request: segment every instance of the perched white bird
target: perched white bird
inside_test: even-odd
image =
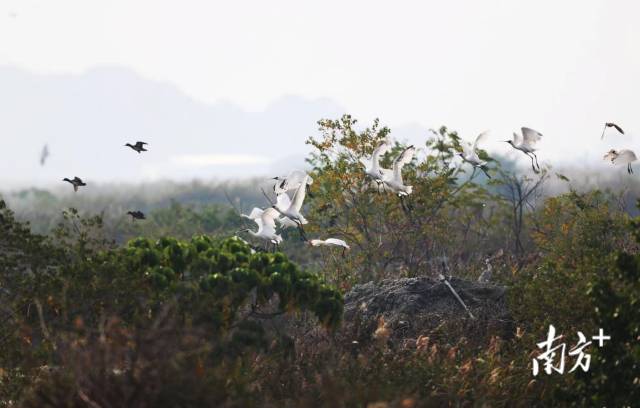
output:
[[[381,142],[373,152],[370,165],[366,167],[365,171],[366,175],[379,185],[383,184],[384,177],[391,174],[391,170],[382,168],[379,163],[380,159],[380,156],[387,152],[390,148],[389,144],[385,141]]]
[[[504,141],[511,145],[514,148],[521,151],[531,158],[533,171],[537,173],[540,169],[535,151],[536,150],[535,145],[541,138],[542,134],[532,129],[525,127],[521,127],[522,135],[513,132],[513,140]],[[535,165],[534,162],[534,157],[535,159]]]
[[[492,275],[492,271],[491,258],[486,258],[485,261],[486,268],[485,269],[481,274],[478,279],[479,284],[480,283],[488,283],[491,281]]]
[[[619,150],[619,151],[612,149],[602,158],[605,160],[609,160],[615,165],[627,165],[627,171],[629,174],[633,174],[631,163],[637,161],[637,156],[632,150],[626,149]]]
[[[402,177],[402,170],[405,164],[410,163],[413,158],[415,151],[415,146],[409,146],[396,158],[393,164],[393,172],[384,178],[384,184],[393,192],[401,196],[406,196],[412,193],[412,186],[404,185]]]
[[[344,256],[346,250],[350,250],[350,246],[343,240],[335,238],[328,238],[324,240],[317,239],[313,239],[309,241],[310,245],[315,247],[318,246],[339,247],[343,247],[342,255]]]
[[[289,191],[298,189],[306,176],[306,181],[307,185],[311,185],[313,182],[313,180],[305,171],[295,170],[290,172],[287,176],[279,177],[275,177],[272,179],[277,181],[273,188],[275,194],[278,195],[285,193]]]
[[[491,178],[484,167],[487,163],[487,161],[482,160],[478,155],[477,151],[479,142],[486,138],[489,132],[486,131],[479,134],[476,138],[473,144],[467,143],[462,144],[463,151],[458,154],[464,161],[471,164],[475,168],[481,169],[488,178]]]
[[[282,237],[276,233],[275,219],[279,216],[277,210],[270,208],[263,210],[255,207],[249,216],[243,215],[246,218],[252,219],[258,226],[258,230],[255,232],[250,229],[242,230],[238,232],[248,232],[255,237],[276,245],[276,246],[282,242]]]

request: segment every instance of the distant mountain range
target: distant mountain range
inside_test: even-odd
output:
[[[11,67],[0,67],[0,166],[0,190],[15,186],[51,184],[65,177],[81,176],[86,181],[136,181],[164,179],[182,180],[195,178],[224,179],[285,172],[289,169],[302,167],[309,148],[304,142],[308,137],[317,133],[317,121],[322,118],[340,116],[346,110],[329,99],[310,100],[294,96],[284,96],[270,104],[264,111],[248,112],[230,103],[206,104],[193,99],[171,84],[144,79],[128,69],[113,67],[96,68],[78,75],[39,75]],[[140,140],[148,142],[149,152],[139,155],[123,144]],[[39,163],[40,153],[46,143],[51,154],[43,168]]]

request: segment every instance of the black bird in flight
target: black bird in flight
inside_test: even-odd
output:
[[[126,213],[132,217],[132,220],[137,220],[135,219],[142,220],[146,219],[145,214],[142,212],[138,210],[134,211],[129,211]]]
[[[41,152],[40,159],[40,163],[43,167],[50,153],[47,144],[46,143]]]
[[[606,129],[612,127],[616,129],[619,133],[623,135],[625,134],[622,128],[616,124],[611,122],[606,122],[608,123],[605,123],[601,137],[601,141],[603,139]]]
[[[72,184],[75,192],[76,191],[77,192],[79,187],[82,186],[86,186],[86,182],[85,184],[80,178],[76,176],[73,180],[66,178],[64,178],[63,181],[66,181]]]
[[[148,145],[148,143],[138,141],[134,144],[136,145],[129,144],[131,143],[126,143],[125,146],[127,146],[131,148],[135,151],[139,153],[143,152],[141,151],[146,151],[148,150],[144,148],[144,145]]]

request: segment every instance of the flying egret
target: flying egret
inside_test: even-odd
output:
[[[272,244],[276,247],[283,241],[282,237],[276,233],[275,217],[278,217],[278,211],[273,208],[267,208],[261,212],[260,216],[251,219],[258,225],[258,230],[255,232],[250,229],[245,229],[237,232],[248,232],[253,236]],[[254,209],[253,214],[256,209]]]
[[[297,227],[297,223],[296,223],[285,217],[280,216],[280,210],[278,216],[275,220],[281,227],[286,228],[293,227]],[[246,218],[252,220],[256,220],[262,216],[264,210],[263,210],[255,206],[249,215],[245,214],[240,214],[241,217]],[[279,206],[281,199],[279,198],[277,205],[279,209],[284,208]],[[290,203],[290,199],[288,202]]]
[[[133,145],[129,143],[127,143],[123,146],[127,146],[129,147],[135,151],[139,153],[143,152],[141,151],[146,151],[148,150],[143,147],[149,143],[138,141]]]
[[[402,152],[395,160],[393,164],[393,172],[383,179],[384,183],[392,192],[397,193],[399,197],[406,196],[412,193],[412,186],[405,185],[402,178],[402,170],[405,164],[410,163],[415,153],[415,147],[412,145],[402,151]]]
[[[287,193],[282,193],[277,195],[276,200],[276,206],[278,210],[281,214],[288,209],[291,205],[291,199]],[[281,216],[276,221],[280,224],[282,228],[295,228],[299,226],[296,222],[285,216]]]
[[[629,174],[633,174],[631,163],[637,160],[636,154],[631,150],[627,149],[623,149],[618,151],[612,149],[602,158],[605,160],[609,160],[615,165],[627,165],[627,171]]]
[[[479,134],[476,138],[473,144],[467,143],[463,143],[462,146],[463,151],[457,154],[466,162],[471,164],[475,168],[481,169],[488,178],[491,178],[486,169],[485,166],[488,162],[481,159],[480,158],[477,153],[478,147],[479,142],[486,138],[489,132],[486,131]]]
[[[288,203],[286,202],[286,198],[281,197],[282,200],[280,208],[276,203],[273,207],[284,216],[295,222],[299,225],[307,224],[308,222],[300,212],[306,195],[306,188],[308,184],[308,179],[311,178],[307,175],[301,180],[292,200]],[[285,208],[284,209],[285,204],[290,204]]]
[[[84,186],[86,186],[86,182],[85,184],[80,178],[76,176],[73,180],[66,178],[64,178],[63,181],[66,181],[72,184],[75,192],[77,192],[79,187]]]
[[[335,238],[328,238],[324,240],[316,239],[309,240],[309,244],[314,247],[318,246],[339,247],[343,248],[342,252],[342,256],[344,256],[346,250],[350,250],[350,246],[343,240]]]
[[[141,211],[137,210],[135,211],[128,211],[127,214],[131,216],[133,221],[137,219],[138,220],[144,220],[146,219],[145,214]]]
[[[271,178],[277,181],[273,188],[275,194],[278,195],[287,192],[291,190],[297,190],[303,181],[304,178],[307,177],[306,181],[307,185],[311,185],[313,183],[313,179],[305,172],[300,170],[295,170],[290,172],[287,176]]]
[[[616,124],[611,122],[608,122],[604,125],[601,137],[601,141],[604,138],[605,132],[607,128],[611,128],[612,127],[616,129],[620,134],[624,135],[625,133],[621,127]]]
[[[539,141],[542,136],[542,134],[532,129],[525,127],[521,127],[522,135],[513,132],[513,140],[504,141],[511,145],[514,148],[521,151],[531,158],[533,171],[537,173],[540,169],[535,151],[535,144]],[[534,163],[534,157],[535,159],[535,166]]]
[[[390,176],[391,170],[382,168],[379,163],[380,159],[380,156],[387,152],[390,147],[386,141],[382,141],[376,148],[373,152],[371,159],[371,162],[369,166],[365,163],[365,174],[373,180],[379,186],[383,184],[384,182],[385,175]]]
[[[309,185],[309,180],[310,176],[306,175],[301,181],[293,197],[293,200],[286,201],[288,197],[281,197],[281,201],[279,205],[271,200],[264,190],[261,191],[274,209],[283,216],[296,223],[298,229],[303,240],[308,242],[308,240],[304,231],[303,225],[308,223],[304,216],[300,213],[306,193],[307,186]]]

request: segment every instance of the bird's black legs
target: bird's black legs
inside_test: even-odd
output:
[[[343,248],[341,256],[344,258],[345,256],[346,248]]]
[[[296,220],[295,222],[299,225],[297,227],[301,236],[303,240],[304,241],[308,241],[308,240],[301,222]]]
[[[383,189],[384,192],[384,184],[379,180],[373,180],[376,182],[377,186],[377,190],[378,194],[381,194],[381,186]]]
[[[633,170],[631,164],[632,163],[629,163],[627,168],[628,174],[633,174]]]
[[[537,156],[536,154],[532,152],[531,154],[534,156],[536,165],[538,169],[539,171],[540,169],[540,167],[538,163]]]
[[[538,171],[535,165],[533,156],[531,154],[527,153],[526,153],[530,158],[532,163],[532,168],[534,172],[534,173],[538,173]]]
[[[479,166],[479,167],[483,172],[487,178],[491,179],[491,177],[487,171],[484,166]]]
[[[406,203],[403,195],[399,195],[400,203],[401,203],[401,207],[404,213],[409,217],[411,212],[408,203]]]

